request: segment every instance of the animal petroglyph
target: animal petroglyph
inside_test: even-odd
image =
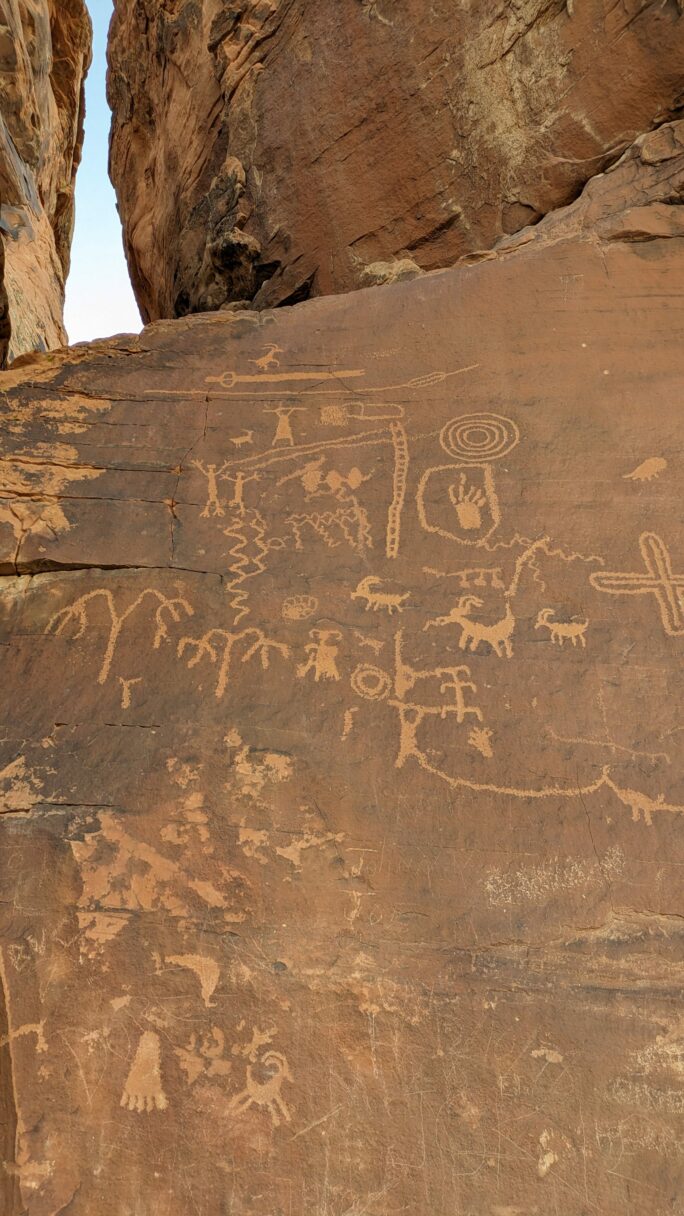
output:
[[[285,1082],[294,1082],[286,1057],[281,1052],[269,1051],[260,1057],[257,1068],[251,1064],[246,1065],[246,1082],[243,1090],[232,1098],[228,1109],[238,1117],[244,1114],[253,1106],[265,1108],[269,1113],[274,1127],[278,1127],[282,1121],[291,1122],[291,1113],[281,1093]]]
[[[652,457],[646,459],[641,463],[632,471],[623,475],[623,479],[626,479],[639,482],[648,482],[653,480],[660,476],[667,467],[667,460],[660,457]]]
[[[480,598],[469,594],[461,597],[449,614],[427,622],[423,630],[455,623],[461,626],[459,646],[462,650],[469,649],[474,653],[481,644],[487,644],[498,657],[505,657],[509,659],[513,657],[512,638],[516,622],[510,603],[507,602],[504,616],[492,625],[488,625],[473,619],[470,615],[473,609],[478,609],[484,606]]]
[[[445,425],[440,434],[440,443],[445,452],[451,457],[463,463],[473,463],[480,464],[485,461],[498,460],[512,450],[520,441],[520,433],[516,423],[510,419],[493,413],[483,412],[463,415],[452,420]]]
[[[669,637],[684,636],[684,575],[675,575],[672,570],[670,554],[663,540],[656,533],[644,532],[639,539],[639,546],[647,573],[596,572],[590,575],[590,583],[597,591],[616,596],[654,595],[658,604],[663,628]]]
[[[586,647],[586,634],[589,624],[588,618],[581,619],[574,617],[568,622],[559,621],[555,619],[553,609],[545,608],[538,613],[534,629],[546,628],[549,633],[551,642],[562,646],[567,639],[576,647],[578,643],[584,648]]]
[[[462,465],[451,464],[428,468],[422,475],[417,491],[416,502],[419,520],[424,530],[450,540],[477,547],[483,546],[502,521],[492,468],[487,464],[470,464],[465,474]],[[454,515],[447,521],[443,511],[447,502]]]
[[[411,597],[409,592],[401,594],[380,592],[377,588],[381,585],[382,580],[368,575],[358,583],[355,591],[351,593],[351,599],[361,599],[366,601],[366,611],[385,609],[390,616],[395,612],[402,612],[405,601]]]
[[[295,441],[290,419],[296,412],[305,412],[301,407],[287,406],[279,406],[269,409],[264,412],[276,414],[277,420],[276,428],[271,447],[275,447],[281,444],[292,447]]]
[[[120,1106],[132,1111],[149,1113],[155,1110],[162,1111],[167,1109],[168,1102],[163,1089],[161,1073],[161,1048],[159,1035],[152,1031],[145,1031],[141,1038],[123,1090]]]
[[[281,366],[276,354],[284,353],[283,348],[275,344],[271,343],[264,347],[265,353],[257,359],[251,359],[250,363],[254,364],[262,373]]]
[[[402,513],[405,501],[409,463],[409,453],[407,436],[404,426],[398,422],[391,422],[390,427],[394,457],[392,502],[389,507],[386,537],[386,555],[389,560],[397,557],[399,551]]]
[[[240,435],[231,437],[230,441],[234,446],[238,450],[245,446],[252,445],[254,436],[254,430],[244,430]]]
[[[342,639],[342,634],[336,630],[315,629],[310,631],[310,637],[314,640],[306,646],[305,650],[309,657],[306,663],[297,666],[297,678],[305,678],[309,672],[314,672],[316,683],[322,679],[339,681],[340,677],[336,661],[340,648],[333,643]]]
[[[222,699],[229,681],[234,649],[239,642],[250,642],[240,660],[244,664],[258,654],[263,671],[269,668],[271,650],[286,658],[291,651],[287,645],[271,640],[259,628],[247,628],[236,634],[216,628],[208,630],[202,638],[196,639],[187,636],[180,639],[177,648],[178,658],[189,652],[191,657],[186,661],[189,669],[196,667],[203,657],[207,657],[213,665],[219,664],[215,694],[217,700]],[[222,653],[219,662],[219,653],[222,648]]]
[[[158,650],[163,642],[169,638],[165,614],[175,623],[179,623],[182,615],[192,616],[194,611],[190,604],[181,596],[170,598],[156,589],[146,588],[120,615],[117,611],[111,590],[101,588],[85,594],[69,606],[55,613],[48,622],[45,632],[60,635],[72,624],[76,626],[73,640],[80,639],[92,623],[89,619],[89,607],[103,601],[108,612],[110,624],[107,644],[97,683],[102,685],[106,682],[123,627],[139,606],[149,598],[158,603],[154,613],[155,629],[153,648]]]

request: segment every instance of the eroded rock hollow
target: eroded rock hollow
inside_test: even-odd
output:
[[[171,6],[154,0],[116,0],[110,47],[109,98],[114,111],[111,169],[119,200],[132,279],[146,321],[220,308],[226,301],[247,300],[264,307],[383,282],[451,264],[466,253],[485,248],[576,198],[586,181],[618,158],[638,135],[675,116],[683,98],[684,25],[679,0],[522,0],[481,0],[473,5],[437,0],[179,0]]]
[[[20,354],[59,347],[67,340],[63,325],[64,284],[68,273],[74,218],[74,184],[83,141],[84,81],[91,55],[91,25],[84,0],[0,0],[0,367]]]
[[[477,262],[415,280],[275,311],[222,313],[153,325],[140,335],[43,356],[3,377],[1,648],[8,707],[0,741],[0,1207],[6,1216],[295,1216],[671,1216],[682,1211],[682,898],[684,565],[681,396],[684,140],[681,123],[666,123],[636,143],[611,172],[592,180],[576,203]]]

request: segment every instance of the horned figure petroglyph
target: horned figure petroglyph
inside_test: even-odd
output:
[[[504,616],[492,625],[486,625],[471,618],[470,613],[472,609],[483,607],[483,601],[478,597],[464,594],[449,614],[428,622],[424,625],[424,630],[453,623],[460,624],[462,631],[458,646],[463,650],[469,648],[472,652],[476,652],[481,643],[487,643],[494,651],[498,657],[512,658],[513,652],[511,639],[516,623],[509,601]]]
[[[282,348],[275,344],[271,343],[264,347],[265,353],[260,358],[248,360],[253,364],[261,371],[266,371],[280,366],[280,362],[277,357],[277,354],[284,353]]]
[[[305,646],[305,651],[309,657],[307,661],[297,667],[297,678],[305,678],[310,671],[315,672],[315,681],[318,682],[322,679],[331,679],[337,681],[341,678],[336,661],[340,649],[334,643],[342,639],[342,634],[337,630],[312,629],[309,634],[313,641]]]
[[[586,649],[586,634],[589,624],[588,619],[573,618],[568,622],[560,622],[554,619],[553,609],[545,608],[539,612],[534,629],[547,628],[549,632],[551,642],[562,646],[566,640],[570,640],[574,648],[579,643]]]
[[[382,608],[386,609],[389,615],[403,611],[403,604],[410,597],[410,593],[398,594],[390,594],[374,590],[383,582],[379,578],[368,576],[361,580],[355,590],[350,597],[354,599],[361,599],[366,601],[366,611],[372,610],[377,611]]]
[[[253,1105],[268,1109],[274,1127],[278,1127],[282,1119],[291,1122],[291,1114],[282,1096],[282,1089],[285,1081],[294,1082],[285,1056],[275,1051],[269,1051],[261,1057],[260,1068],[269,1078],[265,1081],[260,1081],[255,1077],[252,1065],[248,1064],[246,1068],[246,1083],[244,1089],[232,1098],[228,1108],[237,1116],[246,1113]]]

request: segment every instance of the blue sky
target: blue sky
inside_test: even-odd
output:
[[[71,268],[66,291],[65,323],[71,343],[127,332],[139,332],[141,322],[130,284],[123,250],[120,224],[115,204],[115,197],[107,173],[108,140],[110,117],[105,91],[107,31],[113,7],[112,0],[88,0],[94,31],[94,57],[86,85],[86,115],[84,157],[77,177],[76,196],[76,221]]]

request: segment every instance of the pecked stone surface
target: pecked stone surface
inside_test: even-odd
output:
[[[356,288],[447,265],[473,250],[485,249],[576,198],[584,183],[621,154],[638,135],[674,116],[683,99],[684,26],[680,0],[583,0],[490,0],[470,5],[447,0],[238,0],[179,0],[174,5],[116,0],[110,43],[109,98],[114,111],[110,167],[118,195],[132,279],[146,321],[220,308],[227,300],[254,300],[258,307]]]
[[[223,313],[154,325],[142,334],[30,360],[3,376],[2,649],[7,711],[0,742],[0,1135],[0,1209],[9,1216],[226,1216],[395,1216],[591,1216],[682,1216],[682,977],[684,538],[682,531],[682,238],[676,234],[600,236],[582,223],[582,206],[619,215],[623,173],[648,175],[643,197],[659,203],[643,146],[569,209],[566,226],[475,265],[271,313]],[[671,197],[677,159],[658,160]]]
[[[31,0],[27,3],[0,0],[0,244],[0,365],[28,351],[53,349],[66,341],[63,323],[64,284],[68,270],[74,215],[74,185],[83,139],[84,97],[83,86],[91,55],[91,25],[84,0]]]

